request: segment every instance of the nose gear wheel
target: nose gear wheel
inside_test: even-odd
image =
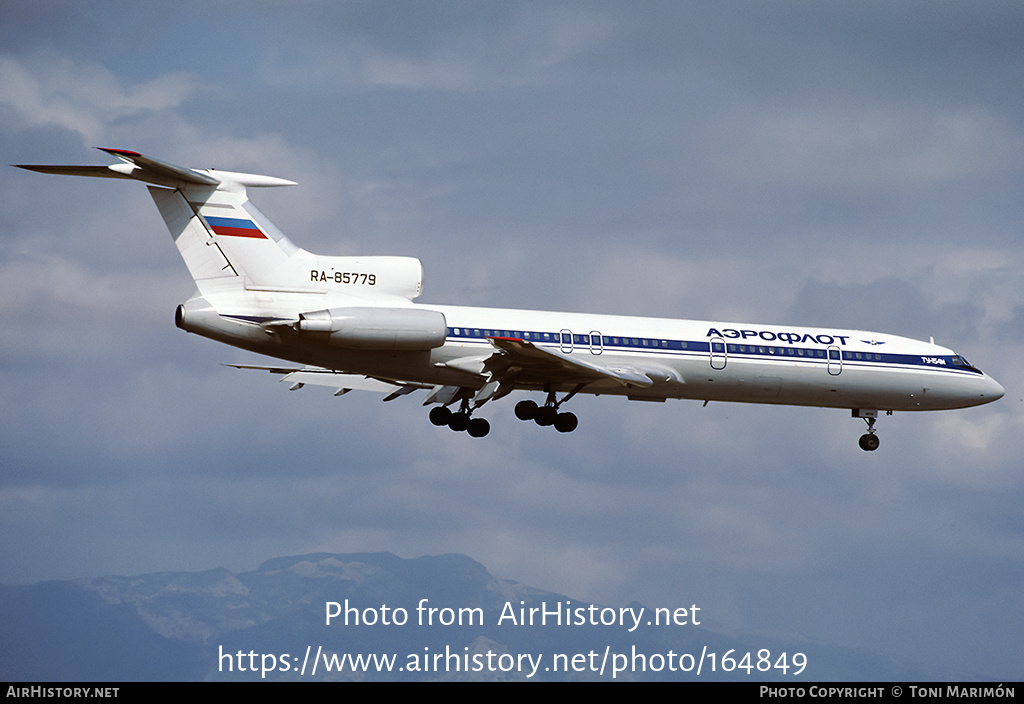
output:
[[[875,432],[874,426],[877,419],[877,411],[866,409],[854,409],[853,413],[854,417],[860,417],[866,421],[868,428],[867,433],[863,434],[859,439],[859,445],[862,450],[867,451],[874,451],[878,449],[880,441]]]

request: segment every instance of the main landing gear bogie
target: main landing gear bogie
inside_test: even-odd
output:
[[[515,414],[520,420],[527,421],[532,420],[541,427],[553,426],[558,432],[565,433],[571,432],[578,427],[578,419],[575,414],[568,412],[559,413],[557,404],[547,404],[539,407],[536,402],[528,399],[518,402],[515,408]]]
[[[439,406],[432,409],[429,414],[430,422],[436,426],[447,426],[452,430],[458,432],[466,431],[472,437],[485,437],[490,431],[490,424],[485,418],[471,418],[469,411],[465,409],[455,412],[444,406]]]

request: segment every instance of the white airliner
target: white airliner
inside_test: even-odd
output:
[[[871,451],[879,447],[874,425],[879,412],[957,409],[993,402],[1004,395],[1002,386],[951,350],[931,343],[882,333],[837,329],[469,307],[412,303],[421,293],[422,264],[416,258],[383,256],[319,256],[294,246],[247,198],[247,188],[296,185],[280,178],[224,171],[186,169],[127,150],[102,149],[121,161],[109,166],[18,165],[42,173],[133,179],[153,184],[148,188],[198,288],[195,294],[175,311],[178,328],[250,351],[304,365],[300,368],[236,365],[283,374],[295,390],[307,383],[332,387],[338,396],[354,389],[384,392],[387,400],[424,388],[431,422],[480,438],[490,431],[488,420],[472,415],[486,403],[518,390],[545,393],[543,404],[524,399],[515,406],[516,417],[568,433],[577,427],[577,417],[559,408],[577,393],[619,395],[635,400],[685,399],[844,408],[868,423],[859,447]]]

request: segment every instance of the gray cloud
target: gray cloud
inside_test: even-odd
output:
[[[515,421],[508,402],[486,407],[494,429],[484,443],[431,427],[414,396],[382,405],[376,397],[306,389],[291,394],[270,375],[223,368],[219,363],[260,360],[174,329],[171,314],[192,286],[144,189],[135,184],[46,177],[9,168],[0,174],[0,320],[0,405],[0,582],[172,569],[247,568],[281,553],[389,550],[404,556],[463,551],[503,576],[605,603],[703,601],[708,617],[729,628],[780,632],[959,665],[995,678],[1018,673],[1021,651],[1020,391],[1021,215],[1020,11],[1015,4],[640,3],[389,3],[300,4],[195,3],[152,6],[18,3],[0,28],[0,142],[10,163],[104,163],[93,139],[189,165],[269,173],[300,181],[299,187],[254,194],[254,200],[299,246],[326,253],[412,254],[424,260],[427,301],[850,327],[937,338],[996,376],[1009,390],[1000,404],[964,412],[896,415],[880,420],[883,448],[870,456],[855,447],[863,424],[841,411],[678,402],[642,404],[607,398],[573,400],[582,426],[566,437]]]

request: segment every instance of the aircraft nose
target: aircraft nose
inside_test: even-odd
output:
[[[991,384],[994,387],[992,397],[993,401],[1003,397],[1005,393],[1005,389],[1000,384],[990,377]]]
[[[1003,397],[1005,393],[1005,388],[991,377],[987,375],[985,377],[986,385],[982,394],[983,402],[986,403],[997,400]]]

